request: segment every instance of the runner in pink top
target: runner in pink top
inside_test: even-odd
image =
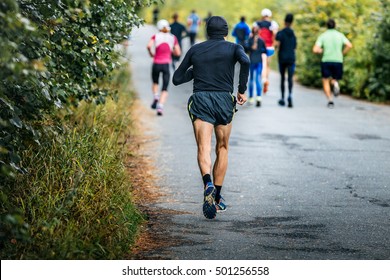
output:
[[[167,90],[170,78],[170,66],[172,62],[172,53],[176,56],[180,56],[181,50],[177,39],[174,35],[170,33],[170,25],[168,21],[164,20],[158,21],[157,26],[160,32],[152,36],[147,46],[150,56],[153,57],[152,76],[153,84],[152,89],[154,97],[154,100],[151,106],[153,109],[157,109],[157,115],[162,116],[163,112],[163,106],[167,98],[168,94]],[[161,72],[163,77],[163,82],[161,90],[161,94],[160,96],[158,86],[160,74]],[[152,50],[152,49],[154,49],[154,54]]]
[[[160,32],[152,36],[151,40],[154,40],[155,48],[156,48],[154,57],[153,62],[156,64],[164,64],[171,63],[172,61],[172,51],[174,47],[174,46],[178,44],[178,40],[177,39],[173,34]]]

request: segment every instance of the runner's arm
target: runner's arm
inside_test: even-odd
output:
[[[281,34],[279,31],[276,35],[275,39],[274,44],[275,49],[279,49],[280,45],[281,38]]]
[[[181,49],[176,36],[175,35],[174,45],[172,50],[172,54],[178,57],[181,56]]]
[[[237,36],[236,31],[236,25],[233,29],[233,30],[231,34],[234,38],[235,37]]]
[[[147,45],[147,49],[149,53],[150,56],[153,57],[154,57],[154,54],[152,52],[152,48],[154,44],[154,39],[152,38]]]
[[[185,26],[183,24],[182,27],[182,38],[188,37],[189,35],[189,34]]]
[[[318,54],[322,54],[323,52],[322,46],[322,42],[321,37],[323,36],[320,36],[316,41],[314,45],[312,50],[314,54],[315,53]]]
[[[315,44],[313,47],[313,50],[312,51],[317,54],[321,54],[323,51],[323,50],[319,45]]]
[[[239,80],[238,91],[239,93],[244,94],[247,89],[247,85],[249,73],[249,69],[250,63],[249,59],[245,52],[243,47],[241,45],[237,45],[236,48],[236,56],[237,60],[240,64]]]
[[[343,51],[343,55],[346,55],[352,47],[352,44],[348,39],[345,43]]]
[[[266,73],[268,72],[267,57],[266,53],[262,53],[262,63],[263,69],[262,67],[262,72],[261,74],[263,83],[267,81],[267,75]]]
[[[186,54],[183,60],[177,69],[174,73],[172,80],[173,84],[177,86],[178,85],[191,81],[193,78],[193,68],[189,68],[193,65],[192,64],[190,60],[191,54],[191,48]]]
[[[247,101],[247,97],[246,97],[245,93],[242,93],[238,92],[237,95],[237,104],[242,105]]]
[[[274,42],[279,29],[279,26],[277,22],[275,21],[271,21],[271,25],[270,29],[272,32],[272,36]]]

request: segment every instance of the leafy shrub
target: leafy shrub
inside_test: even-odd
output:
[[[371,100],[377,101],[390,100],[390,30],[390,6],[388,1],[382,0],[381,2],[382,8],[378,14],[379,16],[379,22],[377,31],[377,35],[374,40],[371,48],[373,53],[373,70],[371,76],[369,80],[369,85],[366,91],[367,98]]]
[[[1,177],[13,175],[12,171],[24,171],[19,153],[33,143],[39,143],[40,134],[56,128],[57,124],[46,120],[47,114],[61,107],[77,106],[78,102],[82,100],[104,103],[107,96],[113,94],[105,88],[106,82],[110,80],[112,71],[118,66],[118,54],[114,49],[134,27],[144,22],[137,15],[135,11],[140,6],[149,4],[153,1],[114,0],[110,1],[100,0],[44,0],[40,1],[28,0],[8,0],[0,4],[0,22],[3,27],[0,34],[3,39],[0,43],[2,50],[0,57],[1,75],[0,96],[0,135],[2,136],[0,144]]]
[[[0,133],[0,179],[5,180],[6,175],[15,176],[15,170],[24,173],[26,170],[21,167],[21,159],[19,155],[19,151],[23,150],[35,142],[39,143],[39,130],[44,120],[44,115],[50,112],[53,105],[53,99],[50,95],[48,86],[42,80],[46,74],[42,62],[36,54],[30,50],[32,45],[41,46],[41,41],[38,37],[36,27],[25,17],[20,14],[16,2],[12,0],[8,0],[0,4],[0,24],[2,27],[0,30],[0,49],[2,50],[0,54]]]
[[[124,161],[127,151],[122,144],[129,133],[130,122],[128,109],[131,104],[131,97],[122,89],[118,97],[120,102],[108,101],[103,107],[93,103],[81,102],[71,117],[64,124],[64,132],[43,145],[39,150],[31,149],[23,153],[29,173],[24,176],[18,176],[8,195],[8,201],[17,211],[9,211],[3,223],[8,237],[0,243],[3,247],[0,254],[2,259],[119,259],[128,254],[137,232],[137,226],[142,219],[141,214],[134,207],[128,176],[125,172]],[[122,83],[129,84],[128,79]]]
[[[117,256],[123,252],[116,247],[123,240],[130,244],[131,238],[121,238],[128,233],[131,237],[135,230],[128,223],[135,223],[139,216],[133,211],[128,189],[123,182],[123,168],[121,164],[121,154],[115,146],[114,139],[103,130],[109,125],[99,122],[78,127],[80,120],[72,119],[74,112],[82,102],[82,108],[105,103],[107,98],[116,99],[116,91],[110,87],[114,71],[120,65],[115,47],[135,27],[144,21],[135,13],[139,7],[154,2],[147,0],[6,0],[0,2],[0,68],[0,249],[3,258],[109,258]],[[96,219],[99,215],[111,220],[100,219],[100,228]],[[96,194],[97,203],[87,199]],[[82,235],[72,235],[79,229]],[[97,230],[95,236],[88,228]],[[125,231],[113,229],[119,226]],[[96,158],[103,155],[107,158]],[[104,231],[105,226],[110,233]],[[85,169],[92,175],[86,174]]]

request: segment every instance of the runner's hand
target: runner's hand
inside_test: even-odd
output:
[[[239,93],[238,91],[237,96],[237,104],[242,105],[247,101],[247,95],[246,97],[245,93]]]

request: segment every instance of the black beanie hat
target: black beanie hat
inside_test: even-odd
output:
[[[207,22],[207,26],[206,28],[208,37],[211,38],[222,38],[227,36],[228,34],[228,26],[227,22],[223,17],[217,16],[212,16]]]

